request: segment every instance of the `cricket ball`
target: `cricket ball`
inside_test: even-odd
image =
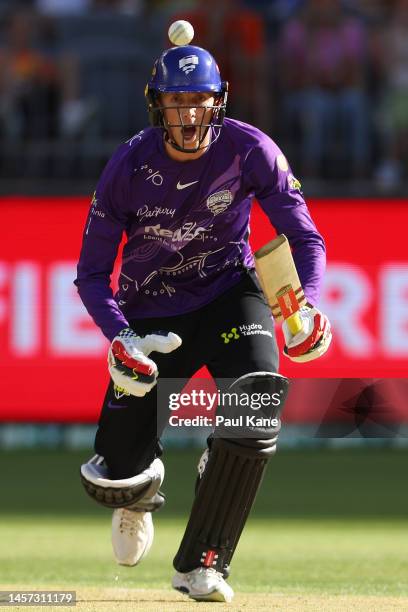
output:
[[[185,45],[189,44],[192,40],[194,36],[194,30],[192,25],[188,21],[182,20],[177,20],[171,24],[168,31],[168,35],[170,40],[174,45],[178,46]]]

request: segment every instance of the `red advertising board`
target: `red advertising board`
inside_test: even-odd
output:
[[[0,253],[0,337],[1,357],[0,392],[0,421],[95,421],[108,379],[106,364],[107,341],[88,316],[77,295],[73,282],[83,229],[90,198],[13,198],[0,199],[2,234]],[[392,378],[405,377],[408,360],[408,254],[405,233],[408,222],[408,200],[316,200],[308,202],[311,212],[327,243],[328,267],[320,306],[332,321],[334,338],[330,351],[324,358],[309,364],[294,364],[281,357],[281,372],[289,377],[304,378],[326,378],[357,377]],[[265,243],[274,232],[261,210],[255,205],[251,223],[251,240],[254,250]]]

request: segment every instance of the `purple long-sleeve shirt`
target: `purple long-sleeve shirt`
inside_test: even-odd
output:
[[[119,147],[107,165],[98,183],[85,228],[76,282],[80,296],[92,318],[110,341],[132,319],[178,315],[198,309],[238,282],[247,268],[254,268],[253,257],[248,243],[250,211],[254,195],[278,232],[288,237],[304,292],[310,304],[317,304],[325,262],[325,243],[313,223],[297,182],[280,149],[267,135],[250,125],[226,118],[220,136],[199,159],[183,162],[174,161],[166,154],[161,129],[147,128]],[[124,249],[118,292],[114,297],[110,285],[110,276],[124,231],[128,237]]]

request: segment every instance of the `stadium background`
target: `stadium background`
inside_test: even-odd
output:
[[[405,381],[408,352],[408,259],[405,233],[408,225],[407,128],[391,124],[394,64],[383,67],[387,37],[399,20],[408,35],[407,3],[321,0],[289,1],[217,2],[218,22],[210,23],[213,2],[43,0],[20,2],[0,1],[0,195],[1,231],[0,264],[0,450],[3,529],[0,563],[3,584],[99,584],[103,576],[115,587],[108,549],[88,543],[94,552],[77,574],[72,567],[68,541],[96,525],[98,537],[108,540],[108,516],[85,498],[76,476],[79,463],[88,457],[106,381],[106,340],[90,321],[72,285],[85,218],[97,177],[115,146],[146,125],[143,91],[153,60],[167,44],[164,32],[174,17],[187,18],[200,27],[196,40],[214,52],[231,83],[231,114],[267,130],[287,154],[296,177],[300,179],[313,216],[327,243],[328,265],[321,305],[333,324],[334,343],[327,357],[301,368],[282,359],[282,373],[318,389],[322,378]],[[286,414],[280,452],[270,469],[253,515],[253,529],[243,542],[239,559],[270,564],[271,529],[280,555],[285,559],[286,574],[272,566],[273,585],[261,571],[257,586],[238,571],[244,590],[407,596],[403,556],[408,499],[403,484],[407,458],[408,411],[405,392],[398,399],[398,429],[368,437],[357,427],[343,436],[316,437],[316,407],[292,401]],[[351,87],[365,103],[365,155],[355,159],[349,149],[358,109],[355,105],[344,124],[335,115],[328,129],[333,137],[321,147],[318,165],[310,167],[304,153],[306,117],[293,111],[294,91],[285,75],[292,75],[284,41],[287,28],[297,20],[314,33],[313,14],[336,14],[335,25],[350,19],[357,23],[363,46],[355,56],[354,82],[330,83],[329,93],[336,98]],[[189,508],[195,463],[205,434],[186,431],[166,434],[169,503],[159,522],[169,556],[176,543],[173,522],[179,531]],[[255,203],[251,221],[251,241],[255,250],[274,234]],[[155,580],[148,561],[140,581],[143,585],[168,588],[164,569]],[[339,543],[344,534],[352,534],[353,545],[333,559],[326,542]],[[314,547],[319,555],[315,579],[306,570],[308,560],[306,548]],[[46,543],[59,532],[61,561],[55,565],[54,548]],[[298,558],[286,554],[297,538],[304,550]],[[119,574],[122,587],[138,586],[129,575]],[[325,95],[325,82],[316,80],[312,87]],[[354,558],[360,561],[361,576],[356,576]],[[185,471],[186,487],[179,480],[180,470]],[[37,564],[33,563],[42,547],[45,552]],[[380,553],[372,559],[374,544]]]

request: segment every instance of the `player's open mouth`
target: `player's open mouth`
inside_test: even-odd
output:
[[[182,131],[183,137],[185,142],[190,142],[194,141],[196,137],[197,129],[195,126],[183,126]]]

